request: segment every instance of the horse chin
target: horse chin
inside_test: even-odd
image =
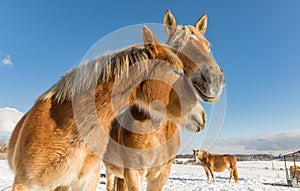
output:
[[[204,94],[204,91],[196,85],[194,83],[193,85],[201,99],[205,102],[215,102],[219,100],[220,98],[219,96],[213,97],[207,96],[205,92]]]
[[[197,133],[202,131],[204,130],[206,126],[204,122],[204,124],[198,123],[200,122],[193,121],[193,122],[188,124],[184,126],[184,128],[191,132]]]
[[[219,97],[208,97],[204,95],[202,97],[200,94],[201,99],[205,102],[215,102],[219,100],[221,98]]]

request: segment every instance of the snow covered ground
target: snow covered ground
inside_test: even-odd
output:
[[[284,191],[288,190],[295,191],[300,189],[298,188],[292,188],[281,186],[272,186],[265,183],[286,183],[285,175],[285,171],[280,170],[280,168],[284,168],[284,162],[280,161],[273,161],[274,163],[275,170],[272,170],[272,163],[269,161],[252,161],[250,162],[238,162],[239,178],[239,183],[237,184],[233,183],[229,184],[228,182],[229,178],[229,172],[225,171],[222,173],[216,173],[216,183],[206,181],[206,176],[204,171],[202,167],[198,165],[173,165],[170,177],[167,184],[164,189],[166,191],[209,191],[216,190],[225,191],[229,190],[248,191]],[[0,161],[0,191],[5,190],[10,190],[12,188],[4,189],[12,185],[13,180],[13,175],[12,171],[8,167],[7,161]],[[105,190],[105,183],[99,183],[99,191]],[[104,168],[102,166],[101,172],[104,172]]]

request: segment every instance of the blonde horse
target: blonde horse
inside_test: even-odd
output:
[[[157,40],[145,26],[143,32],[144,46],[133,46],[110,55],[99,57],[69,72],[46,92],[38,98],[34,105],[23,117],[16,126],[10,139],[8,154],[8,163],[15,173],[13,191],[42,190],[67,190],[69,186],[74,190],[96,190],[99,178],[99,169],[100,161],[106,149],[109,138],[109,131],[110,125],[114,118],[131,105],[137,105],[140,109],[149,113],[154,120],[158,123],[165,118],[186,127],[190,130],[196,132],[204,128],[205,123],[204,112],[196,97],[196,93],[189,80],[184,74],[185,64],[169,49],[159,45]],[[165,81],[152,80],[165,76]]]
[[[170,169],[180,145],[180,139],[176,124],[166,121],[157,128],[151,121],[151,117],[143,112],[139,112],[132,108],[120,116],[117,121],[126,121],[121,124],[117,122],[112,124],[111,139],[104,157],[104,162],[106,166],[107,182],[107,191],[125,191],[126,187],[130,190],[141,190],[143,180],[147,178],[147,191],[157,190],[158,191],[162,190],[170,174]],[[168,35],[167,43],[171,45],[181,60],[189,66],[197,65],[199,71],[201,71],[201,75],[193,79],[194,85],[199,92],[203,100],[208,101],[217,101],[216,94],[210,94],[215,87],[218,91],[223,84],[222,72],[214,62],[205,62],[207,66],[200,60],[211,60],[211,58],[206,58],[209,47],[209,43],[203,36],[206,30],[207,24],[207,16],[203,15],[194,26],[176,26],[176,20],[169,10],[165,13],[164,20],[165,29]],[[150,133],[134,133],[138,129],[141,131],[150,131]],[[184,72],[190,73],[188,66]],[[210,71],[205,69],[210,67]]]
[[[215,178],[214,171],[218,172],[222,172],[227,169],[229,170],[230,174],[229,183],[231,183],[231,180],[233,176],[236,184],[237,182],[238,184],[238,171],[236,165],[236,159],[234,156],[230,155],[214,155],[205,151],[195,150],[193,150],[194,154],[194,159],[195,157],[196,162],[200,160],[203,167],[206,173],[207,179],[209,182],[209,173],[210,173],[212,177],[214,182],[216,181]]]
[[[106,167],[107,185],[107,190],[110,191],[126,191],[126,186],[130,191],[141,190],[142,188],[142,183],[145,178],[147,179],[147,190],[150,191],[155,190],[159,191],[162,190],[169,177],[171,166],[176,155],[180,144],[180,136],[176,124],[169,121],[165,121],[157,127],[149,114],[139,110],[137,107],[133,106],[118,117],[112,124],[112,128],[110,133],[111,139],[105,154],[104,153],[103,161]]]

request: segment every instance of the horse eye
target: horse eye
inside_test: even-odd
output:
[[[177,49],[180,47],[181,43],[179,42],[175,42],[174,44],[174,48]]]
[[[173,72],[177,75],[181,77],[183,76],[183,72],[179,70],[174,70]]]

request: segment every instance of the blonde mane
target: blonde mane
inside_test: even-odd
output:
[[[95,59],[91,61],[87,61],[78,67],[72,69],[67,73],[55,84],[38,98],[37,101],[43,101],[52,98],[57,102],[61,102],[72,99],[72,96],[85,91],[96,86],[98,83],[102,83],[117,79],[122,75],[122,72],[127,70],[132,64],[136,62],[144,63],[146,64],[139,64],[139,67],[147,67],[146,61],[152,58],[150,55],[144,47],[145,46],[133,46],[102,56],[100,56]]]

